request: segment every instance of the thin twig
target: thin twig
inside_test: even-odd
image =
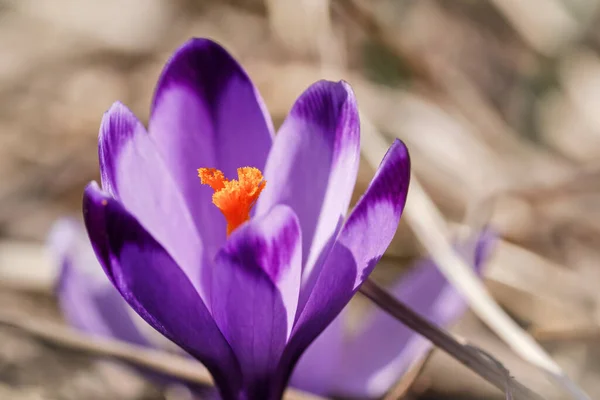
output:
[[[476,351],[482,355],[498,367],[498,369],[502,371],[505,375],[505,388],[506,400],[513,400],[513,390],[511,384],[511,378],[510,371],[500,362],[493,356],[489,353],[482,349],[474,345],[466,344],[467,347]]]
[[[446,352],[499,389],[505,392],[508,380],[515,400],[542,399],[542,397],[527,388],[508,375],[505,369],[499,367],[500,363],[495,360],[490,362],[490,356],[483,357],[480,351],[474,349],[470,346],[461,344],[449,334],[434,325],[419,315],[407,306],[399,301],[371,280],[367,279],[362,285],[360,291],[385,311],[411,329],[425,337],[442,350]]]
[[[204,385],[213,385],[213,380],[209,373],[199,362],[180,356],[129,344],[124,342],[88,336],[58,324],[12,313],[0,313],[0,325],[11,327],[39,339],[58,346],[102,357],[112,358],[185,381],[190,383]],[[323,398],[294,389],[289,388],[284,395],[284,400],[324,400]]]

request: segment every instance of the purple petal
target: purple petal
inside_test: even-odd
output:
[[[217,324],[232,347],[240,362],[247,392],[248,398],[268,398],[269,380],[276,367],[292,328],[297,306],[301,274],[301,235],[298,220],[292,210],[285,206],[277,206],[267,215],[252,220],[233,232],[224,249],[217,255],[213,277],[213,288],[212,311]]]
[[[403,211],[407,196],[410,177],[410,161],[407,148],[400,140],[395,140],[383,159],[373,179],[362,198],[358,202],[345,224],[336,243],[348,249],[352,254],[358,268],[353,287],[355,291],[367,277],[386,250],[395,234]],[[324,272],[327,269],[335,270],[335,258],[330,257],[323,268]]]
[[[344,324],[347,314],[343,312],[338,315],[307,349],[300,358],[294,370],[290,381],[290,385],[299,389],[323,396],[331,395],[333,384],[338,380],[339,370],[345,367],[340,363],[346,344],[344,334]]]
[[[355,97],[349,85],[344,82],[321,81],[312,85],[299,97],[277,135],[265,168],[265,178],[268,182],[257,204],[257,215],[267,212],[274,204],[287,204],[294,210],[300,220],[303,238],[303,262],[304,266],[301,304],[305,301],[313,286],[319,271],[315,266],[323,265],[316,262],[323,251],[327,252],[348,208],[355,182],[359,163],[360,137],[358,112]]]
[[[140,332],[128,311],[129,307],[105,276],[94,276],[93,272],[85,273],[90,269],[95,267],[101,273],[102,269],[96,260],[89,242],[85,243],[81,239],[85,234],[82,226],[74,220],[63,219],[55,223],[50,236],[49,245],[53,251],[60,269],[56,290],[61,309],[65,317],[70,324],[81,331],[97,336],[117,339],[143,346],[150,346],[150,342]]]
[[[48,235],[46,244],[51,256],[53,262],[60,268],[66,259],[72,257],[73,253],[80,254],[80,242],[76,239],[81,236],[85,236],[85,232],[78,221],[74,218],[65,217],[57,220],[52,226]]]
[[[219,330],[201,298],[186,275],[164,249],[121,204],[99,189],[93,182],[86,189],[84,195],[84,217],[89,236],[97,256],[110,280],[133,309],[154,328],[202,362],[211,372],[225,398],[230,398],[240,385],[239,366],[230,347]]]
[[[322,269],[315,286],[297,322],[281,366],[282,373],[289,372],[289,368],[294,365],[301,353],[328,325],[350,300],[360,285],[368,276],[387,248],[396,231],[405,203],[410,175],[410,163],[407,150],[402,141],[396,140],[386,154],[373,180],[347,220]]]
[[[331,382],[335,388],[331,393],[342,396],[377,398],[382,396],[412,365],[423,357],[431,346],[430,342],[397,321],[378,308],[363,325],[367,327],[350,343],[346,346],[339,365],[340,374],[337,382]],[[468,308],[460,295],[440,272],[432,260],[426,259],[418,263],[411,271],[392,287],[391,292],[400,300],[427,319],[437,325],[444,326],[453,322]],[[493,237],[486,232],[460,250],[467,262],[474,266],[479,275],[494,243]]]
[[[237,167],[251,166],[263,170],[272,141],[273,133],[272,123],[258,92],[240,65],[219,45],[207,39],[191,39],[178,50],[167,64],[157,85],[149,126],[149,131],[182,191],[187,201],[202,239],[211,259],[222,246],[226,238],[225,219],[211,201],[212,191],[208,186],[201,185],[196,170],[202,167],[219,168],[228,178],[235,178]]]
[[[115,198],[142,223],[145,229],[159,242],[184,270],[197,289],[204,295],[201,286],[201,273],[207,273],[210,268],[199,268],[207,262],[203,260],[203,247],[188,209],[179,189],[166,168],[152,141],[135,115],[122,104],[116,102],[104,115],[100,129],[99,144],[99,157],[103,189]]]

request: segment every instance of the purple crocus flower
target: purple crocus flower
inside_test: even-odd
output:
[[[348,313],[346,308],[304,352],[292,376],[291,385],[301,389],[321,395],[355,398],[380,398],[405,373],[412,364],[422,358],[431,345],[422,337],[404,326],[381,310],[376,309],[365,317],[356,331],[349,335],[344,326]],[[62,311],[70,324],[82,331],[94,335],[121,340],[144,346],[153,347],[154,343],[148,339],[146,330],[141,330],[127,304],[101,271],[90,244],[84,236],[83,226],[77,221],[65,218],[55,222],[50,235],[49,245],[60,270],[56,289]],[[465,311],[466,305],[462,298],[443,276],[431,259],[421,259],[390,289],[396,297],[440,327],[451,323]],[[459,249],[479,274],[495,242],[488,230]],[[172,378],[149,375],[160,384],[175,382]],[[218,398],[213,393],[202,387],[202,398]]]
[[[108,277],[132,308],[157,330],[202,362],[210,371],[224,399],[279,399],[299,356],[347,304],[387,248],[397,228],[408,190],[410,162],[405,146],[397,140],[388,151],[370,185],[349,216],[345,217],[355,182],[359,160],[359,122],[356,101],[348,83],[320,81],[308,88],[297,100],[276,136],[260,96],[244,71],[222,47],[207,39],[193,39],[184,44],[166,65],[156,89],[147,130],[125,106],[117,102],[105,115],[100,128],[99,149],[102,189],[92,182],[84,193],[84,219],[94,250]]]
[[[381,309],[376,309],[361,320],[360,326],[352,332],[347,332],[345,325],[348,312],[344,310],[312,344],[302,356],[292,376],[291,385],[321,395],[348,398],[380,398],[417,362],[424,357],[432,345],[429,341],[400,323]],[[421,259],[389,289],[394,296],[436,325],[445,326],[454,322],[468,308],[463,298],[445,278],[431,259]],[[495,236],[487,229],[457,248],[479,275],[495,243]]]

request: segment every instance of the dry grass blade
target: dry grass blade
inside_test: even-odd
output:
[[[561,373],[560,368],[535,341],[519,328],[517,324],[512,321],[491,298],[465,263],[454,251],[444,233],[445,222],[430,199],[426,194],[416,178],[412,176],[411,183],[411,202],[407,206],[405,217],[417,236],[436,262],[440,269],[449,280],[467,299],[474,311],[496,331],[517,352],[534,364],[554,373]]]
[[[521,33],[522,37],[530,43],[530,45],[540,52],[550,56],[554,54],[562,48],[565,44],[575,38],[579,32],[578,23],[570,14],[564,2],[555,0],[532,0],[525,2],[510,0],[492,0],[491,3],[501,11],[506,17],[508,22],[512,25]],[[539,10],[544,10],[544,18],[539,18]]]
[[[412,385],[418,377],[426,363],[432,351],[429,351],[427,355],[422,359],[414,363],[412,367],[405,373],[389,391],[383,399],[384,400],[395,400],[404,398],[408,393]]]
[[[573,391],[573,384],[566,384],[569,380],[558,365],[533,338],[524,331],[505,313],[484,288],[471,269],[456,253],[446,235],[446,224],[442,215],[420,185],[416,178],[412,175],[409,198],[404,216],[420,241],[445,276],[466,299],[475,313],[509,345],[517,354],[545,371],[577,399],[590,399],[587,395],[579,390]],[[372,167],[376,167],[383,156],[388,146],[387,142],[369,121],[366,116],[361,114],[363,154]]]
[[[522,385],[511,377],[503,366],[490,356],[484,357],[482,352],[470,346],[461,344],[448,334],[423,318],[381,288],[371,280],[367,280],[361,287],[361,292],[384,310],[410,328],[424,336],[441,349],[445,351],[499,389],[505,392],[509,391],[517,399],[541,399],[541,397]]]
[[[183,381],[203,385],[213,385],[213,380],[209,373],[202,365],[195,361],[187,358],[141,347],[118,341],[99,338],[93,338],[77,332],[59,324],[33,319],[29,317],[6,313],[0,313],[0,325],[14,328],[47,342],[63,347],[97,356],[112,358],[150,370],[177,378]],[[284,396],[284,400],[323,400],[320,397],[293,389],[288,389]]]
[[[468,301],[474,312],[510,346],[513,350],[523,358],[547,372],[552,378],[577,399],[590,399],[568,379],[560,367],[535,340],[517,325],[500,307],[491,297],[466,263],[458,256],[444,233],[445,221],[431,200],[427,195],[417,180],[413,177],[411,184],[412,199],[406,210],[405,217],[420,241],[428,251],[442,272],[446,277]]]
[[[569,342],[592,341],[600,341],[600,327],[593,325],[587,326],[573,326],[556,329],[550,328],[551,329],[537,328],[532,331],[532,335],[540,342]]]

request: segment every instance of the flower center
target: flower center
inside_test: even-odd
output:
[[[198,169],[198,175],[201,179],[201,183],[210,186],[214,191],[212,198],[212,202],[222,212],[227,222],[227,237],[238,227],[250,219],[250,211],[264,188],[266,183],[260,170],[253,167],[242,167],[237,169],[238,179],[230,180],[225,177],[222,171],[214,168],[202,168]]]

